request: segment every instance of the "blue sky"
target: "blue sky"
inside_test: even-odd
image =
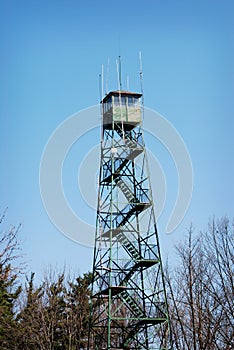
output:
[[[176,170],[168,154],[159,142],[146,137],[147,147],[156,154],[165,173],[168,187],[168,196],[164,212],[159,220],[161,247],[164,256],[172,252],[174,243],[184,238],[186,229],[192,221],[198,230],[203,229],[210,218],[226,215],[233,217],[233,180],[234,176],[233,155],[234,144],[233,131],[234,61],[234,1],[209,0],[205,1],[120,1],[116,2],[102,1],[24,1],[2,0],[0,6],[1,78],[0,82],[1,152],[1,197],[0,212],[9,207],[5,225],[22,223],[22,247],[28,263],[28,269],[36,272],[39,276],[48,264],[59,267],[65,264],[76,273],[83,273],[92,267],[92,250],[81,246],[67,238],[54,227],[46,213],[41,200],[39,185],[39,167],[43,150],[50,136],[59,124],[75,113],[99,102],[99,88],[98,77],[103,63],[106,72],[108,59],[109,63],[108,89],[117,89],[115,59],[121,54],[122,60],[122,73],[124,85],[128,74],[130,81],[130,89],[139,91],[139,51],[142,51],[143,63],[145,105],[159,112],[173,124],[184,140],[191,156],[194,172],[194,191],[189,209],[179,228],[170,237],[164,234],[164,224],[169,216],[176,198],[177,185]],[[91,132],[82,144],[75,144],[66,163],[65,186],[70,203],[90,224],[95,224],[95,212],[84,203],[77,188],[77,170],[82,159],[81,155],[99,142],[99,130]],[[156,192],[158,183],[152,182]]]

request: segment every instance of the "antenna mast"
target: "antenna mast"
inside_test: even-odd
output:
[[[108,57],[107,69],[106,74],[106,95],[108,92],[108,85],[109,71],[110,61]]]
[[[142,61],[142,55],[140,50],[139,54],[140,70],[140,86],[142,97],[142,105],[144,108],[144,100],[143,85],[143,76]]]
[[[119,86],[121,91],[122,89],[122,78],[121,74],[122,76],[121,67],[121,56],[117,57],[120,59],[118,61],[119,65],[118,63],[119,67],[118,71],[119,75]]]

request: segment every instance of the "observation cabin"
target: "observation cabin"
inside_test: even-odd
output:
[[[122,89],[117,91],[111,91],[105,96],[101,102],[102,106],[103,116],[103,129],[107,129],[109,130],[119,128],[124,128],[125,130],[129,130],[133,129],[136,125],[140,124],[142,120],[141,109],[141,100],[142,94],[138,93],[123,91]]]

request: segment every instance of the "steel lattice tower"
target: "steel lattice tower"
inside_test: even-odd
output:
[[[171,337],[170,326],[156,223],[145,148],[142,130],[142,107],[141,102],[142,94],[123,91],[112,91],[101,101],[102,113],[102,125],[101,158],[95,244],[93,267],[93,274],[90,323],[88,348],[93,350],[126,349],[171,349]]]

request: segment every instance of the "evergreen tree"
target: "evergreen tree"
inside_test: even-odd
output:
[[[17,323],[14,317],[14,302],[18,297],[21,291],[21,287],[19,286],[14,290],[14,284],[16,280],[16,275],[11,276],[11,269],[10,265],[4,268],[0,264],[0,349],[3,350],[17,349],[17,343],[14,341],[17,339],[18,331]]]
[[[43,294],[43,284],[38,289],[34,285],[34,273],[31,273],[30,279],[27,279],[27,283],[25,287],[26,301],[24,307],[21,307],[21,310],[16,319],[18,323],[20,329],[19,346],[20,349],[26,350],[43,349],[43,345],[44,343],[41,334],[41,320],[40,311],[44,308],[42,300]]]

